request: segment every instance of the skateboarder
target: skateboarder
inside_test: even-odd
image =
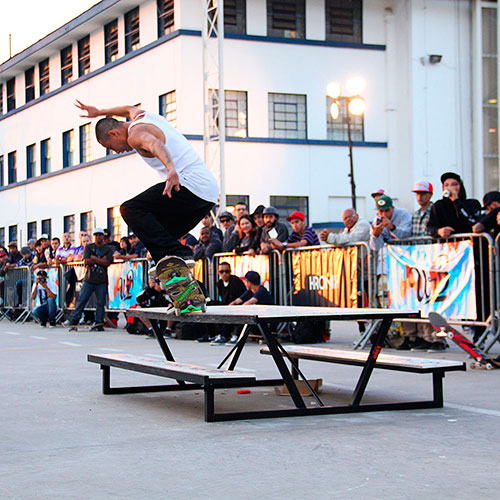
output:
[[[151,254],[156,264],[165,256],[179,256],[190,265],[194,255],[190,248],[180,243],[178,239],[190,231],[204,216],[208,214],[218,199],[219,191],[216,179],[183,135],[176,130],[164,117],[144,111],[134,106],[123,106],[104,109],[99,109],[77,101],[76,106],[86,114],[80,115],[86,118],[106,117],[99,120],[96,125],[96,136],[100,144],[119,153],[135,150],[148,165],[157,171],[163,181],[124,203],[120,207],[121,215],[130,228],[144,244]],[[113,116],[129,118],[130,122],[117,121]]]

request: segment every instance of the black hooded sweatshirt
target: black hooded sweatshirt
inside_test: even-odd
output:
[[[431,208],[427,229],[430,235],[434,237],[440,237],[438,234],[438,229],[447,226],[453,227],[453,234],[472,233],[472,227],[478,220],[480,216],[481,205],[477,199],[467,199],[466,191],[462,181],[460,178],[460,190],[458,199],[453,201],[449,198],[444,198],[435,202]]]

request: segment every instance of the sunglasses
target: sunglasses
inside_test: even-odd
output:
[[[230,270],[224,269],[223,270],[219,270],[219,274],[231,273],[230,272]]]
[[[231,219],[227,218],[223,218],[225,219],[220,219],[221,223],[229,222]]]

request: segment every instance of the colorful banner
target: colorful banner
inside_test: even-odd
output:
[[[293,287],[292,305],[339,307],[354,308],[358,307],[358,247],[338,248],[326,248],[321,249],[293,251],[291,256]]]
[[[144,290],[146,284],[144,280],[144,269],[145,261],[126,261],[114,263],[108,267],[108,294],[109,296],[108,309],[113,310],[123,310],[127,309],[132,305],[136,303],[135,296]]]
[[[254,256],[246,255],[230,255],[218,257],[218,264],[225,262],[229,263],[232,269],[232,273],[242,279],[248,271],[255,271],[259,273],[262,285],[270,292],[270,257],[267,255],[258,255]]]
[[[464,241],[401,246],[395,245],[387,245],[387,256],[389,307],[393,309],[400,309],[421,310],[422,317],[428,317],[429,312],[434,311],[449,319],[466,319],[473,320],[477,319],[473,246],[472,240]]]

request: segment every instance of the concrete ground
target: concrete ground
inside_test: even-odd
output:
[[[102,396],[99,366],[86,361],[87,353],[118,352],[162,356],[156,341],[118,331],[69,333],[61,327],[46,330],[33,323],[18,325],[4,320],[0,322],[0,381],[2,401],[0,432],[0,498],[5,499],[205,499],[380,499],[384,497],[398,499],[497,499],[500,495],[499,462],[495,450],[499,446],[500,404],[500,371],[471,370],[449,373],[444,381],[445,407],[441,409],[209,423],[203,422],[202,395],[198,392]],[[374,373],[367,390],[367,400],[427,398],[431,395],[431,376],[382,371]],[[359,368],[303,361],[302,367],[310,378],[322,377],[325,383],[324,398],[341,398],[348,395],[359,375]],[[289,398],[275,395],[273,388],[256,388],[244,396],[233,390],[219,391],[216,403],[218,409],[289,406]],[[177,360],[214,367],[229,348],[175,340],[169,342]],[[259,354],[259,344],[247,344],[239,368],[254,371],[264,378],[277,375],[271,358]],[[354,324],[335,323],[330,347],[349,348],[359,335]],[[149,375],[112,370],[112,384],[166,383]],[[445,354],[411,353],[416,356],[444,359],[467,360],[466,354],[453,345]]]

